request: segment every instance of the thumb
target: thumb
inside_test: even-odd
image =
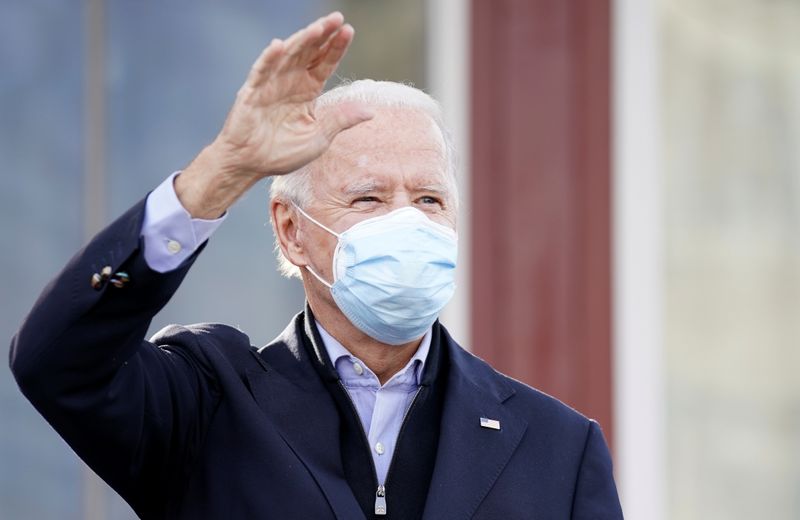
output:
[[[320,116],[319,122],[322,131],[329,143],[342,131],[353,127],[361,123],[372,119],[375,115],[373,111],[362,102],[352,101],[348,102],[343,102],[328,108]]]

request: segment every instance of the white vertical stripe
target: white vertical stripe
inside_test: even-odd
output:
[[[669,517],[666,511],[664,366],[662,362],[663,330],[663,234],[661,177],[659,159],[659,129],[658,62],[656,0],[615,0],[613,17],[614,203],[614,346],[615,440],[618,482],[626,517],[658,520]]]
[[[470,256],[471,240],[470,217],[470,134],[469,130],[470,72],[469,34],[470,28],[470,0],[426,0],[427,79],[431,94],[441,102],[445,122],[452,132],[459,154],[459,173],[460,208],[458,220],[459,252],[457,283],[458,287],[454,299],[442,312],[441,319],[456,340],[464,346],[470,348],[470,320],[471,296],[470,277],[471,267]]]

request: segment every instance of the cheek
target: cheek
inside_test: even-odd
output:
[[[337,239],[325,232],[319,233],[312,233],[308,235],[308,240],[304,247],[312,264],[330,279],[332,260],[335,248],[337,244]]]
[[[437,223],[451,228],[452,229],[457,231],[457,220],[455,212],[446,211],[431,216],[431,220]]]

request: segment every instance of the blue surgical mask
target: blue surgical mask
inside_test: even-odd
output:
[[[454,281],[457,256],[457,236],[454,230],[430,220],[424,213],[413,207],[405,207],[386,214],[359,222],[342,233],[337,233],[317,221],[301,209],[295,206],[306,218],[338,239],[332,262],[333,283],[327,282],[309,266],[305,268],[330,290],[335,302],[346,317],[361,331],[380,342],[393,345],[404,344],[419,338],[432,326],[442,309],[452,297],[456,286]]]

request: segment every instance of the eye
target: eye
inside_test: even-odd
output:
[[[363,203],[372,203],[379,202],[378,198],[374,196],[361,196],[353,200],[352,204]]]
[[[442,200],[436,197],[432,196],[423,196],[418,199],[418,203],[425,205],[437,204],[438,205],[442,207],[443,207],[443,205]]]

